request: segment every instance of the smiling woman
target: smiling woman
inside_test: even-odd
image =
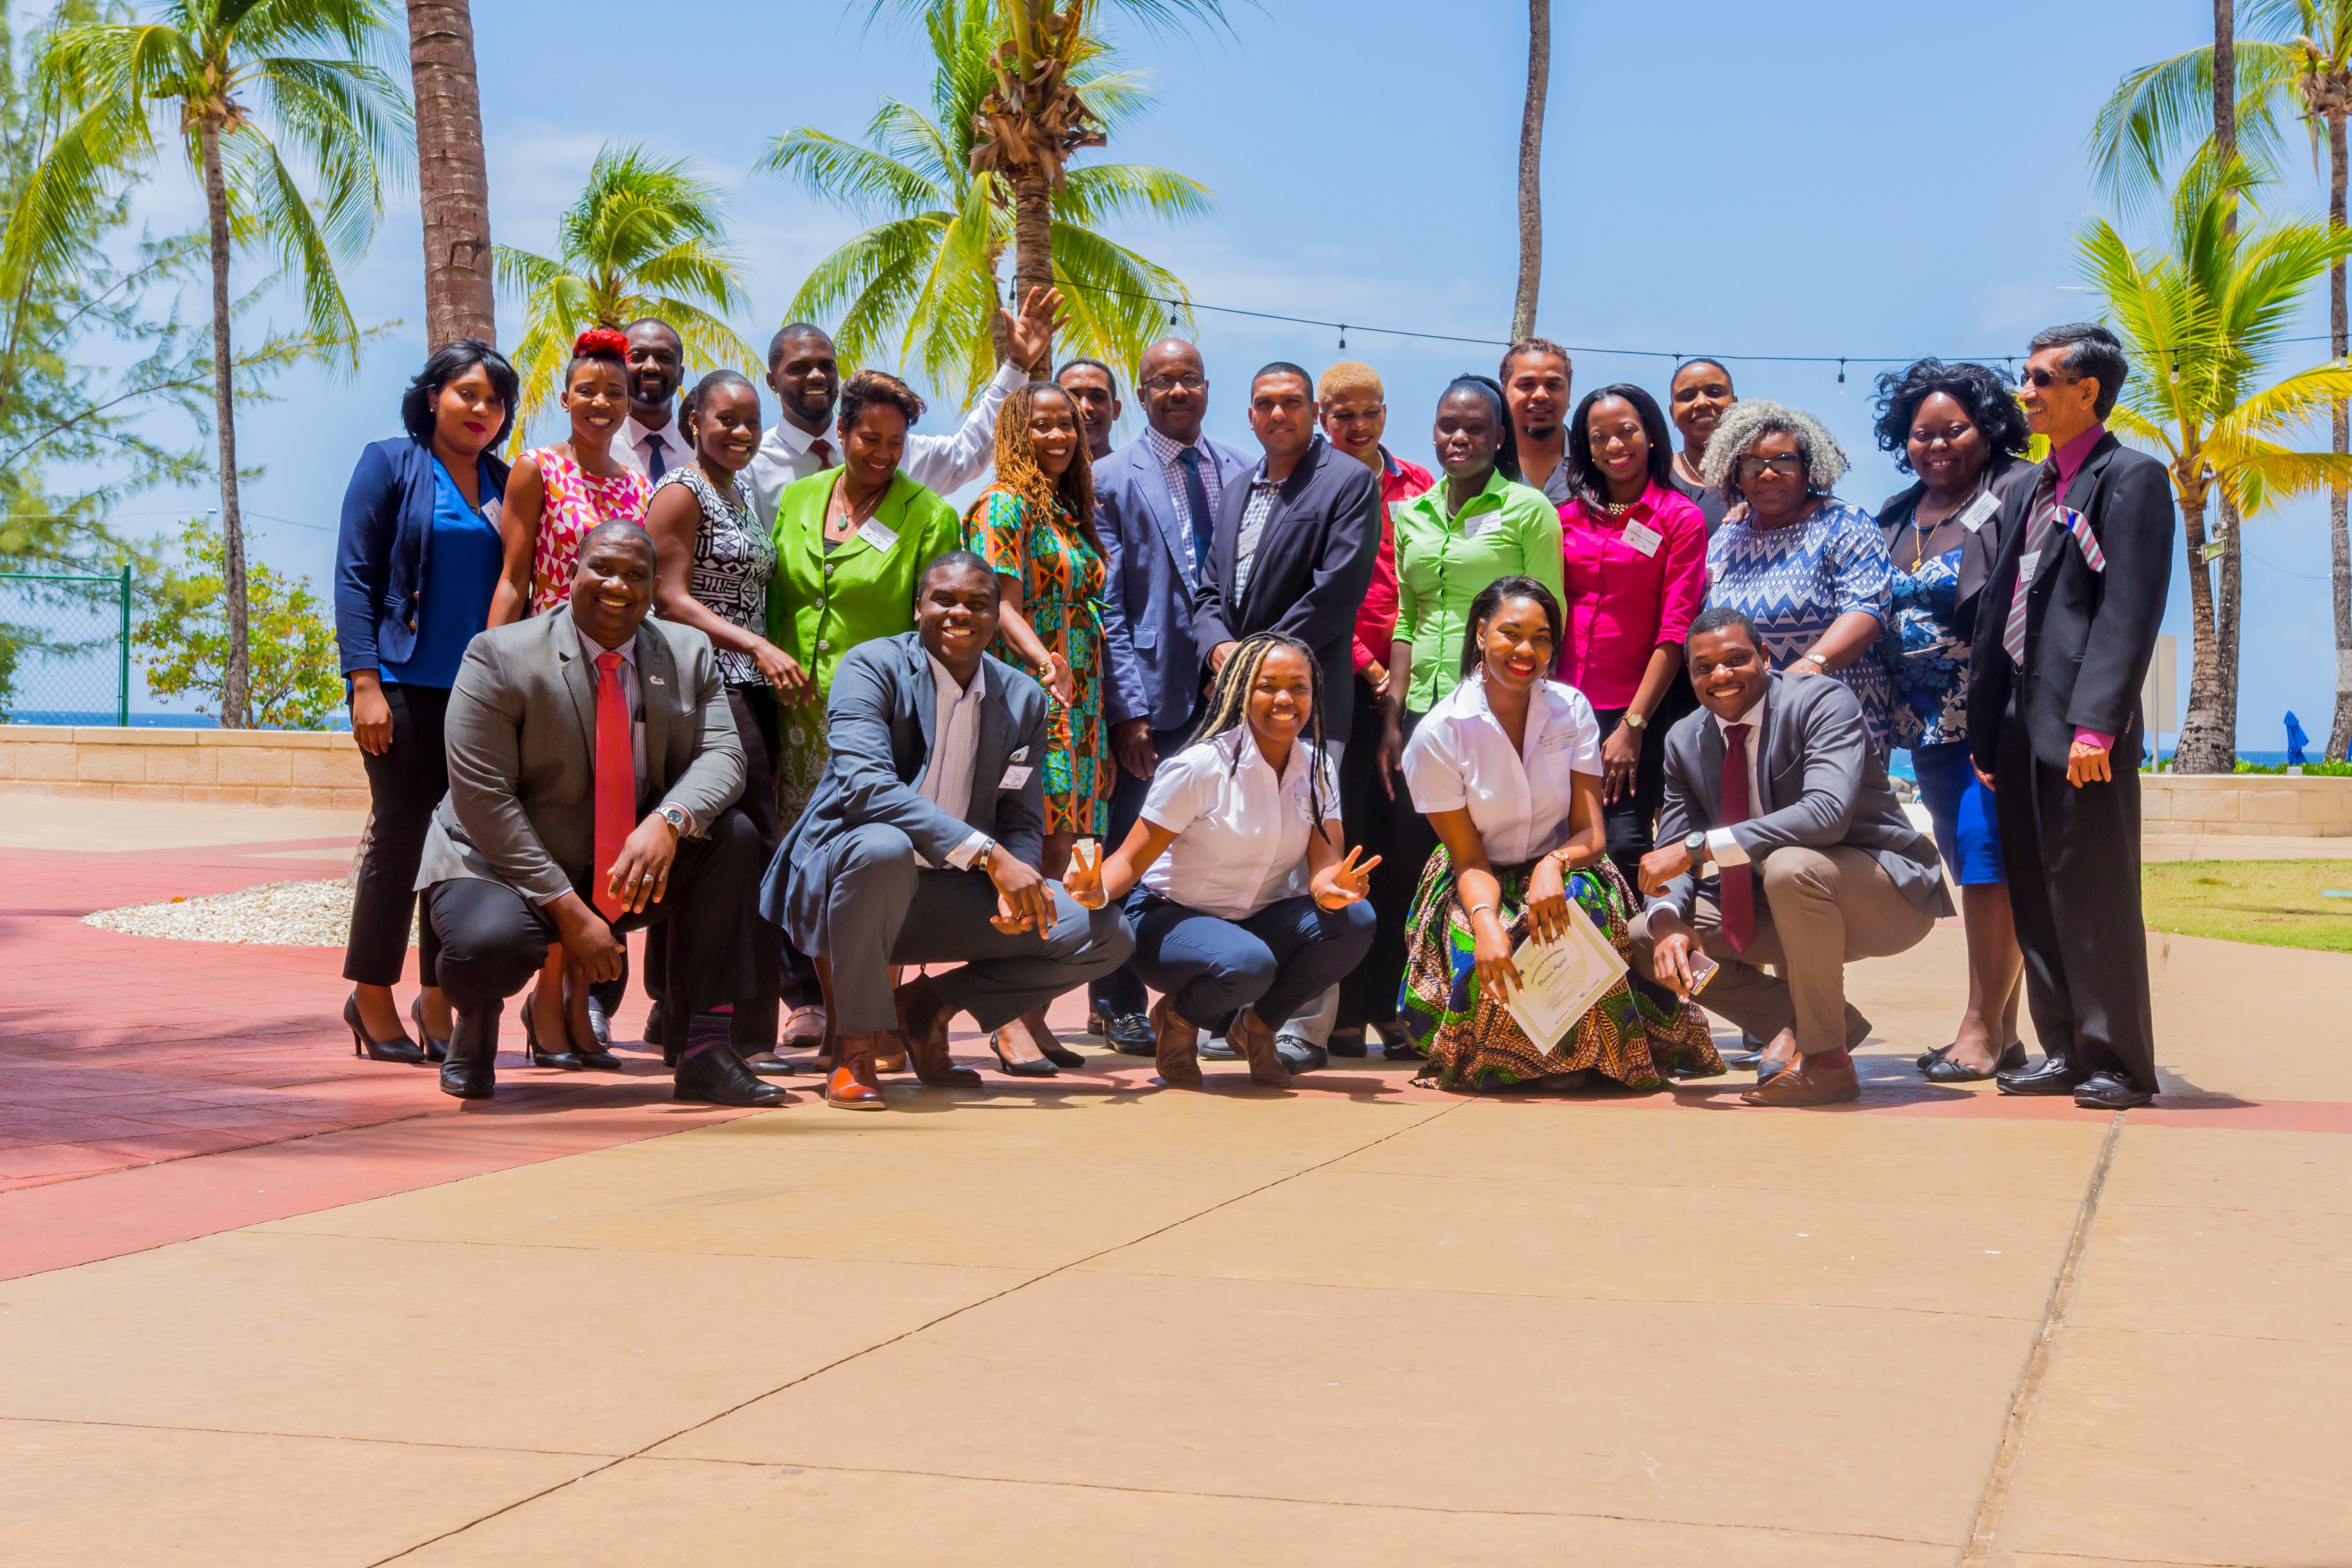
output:
[[[583,538],[602,521],[641,521],[650,489],[645,476],[616,462],[610,448],[630,410],[625,337],[616,331],[593,327],[578,335],[558,404],[570,416],[571,432],[566,441],[525,452],[518,460],[500,529],[505,552],[503,579],[488,621],[492,626],[545,612],[566,601]]]

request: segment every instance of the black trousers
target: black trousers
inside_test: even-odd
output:
[[[746,1000],[754,983],[755,897],[762,868],[754,827],[741,812],[730,808],[712,825],[706,837],[681,840],[663,900],[611,923],[616,934],[645,928],[667,931],[662,975],[667,1043],[683,1049],[688,1027],[696,1013]],[[530,984],[560,933],[543,908],[502,883],[462,877],[436,883],[427,891],[420,957],[425,974],[436,977],[453,1006],[462,1011],[496,1007]],[[743,1037],[749,1012],[738,1007],[730,1037],[739,1051],[751,1048]],[[593,906],[588,889],[574,888]]]
[[[2113,782],[2073,787],[2063,770],[2036,759],[2027,731],[2013,709],[2005,717],[1997,749],[1996,808],[2017,934],[2023,954],[2028,1007],[2045,1052],[2064,1057],[2080,1072],[2117,1072],[2151,1093],[2158,1089],[2140,879],[2140,733],[2118,735],[2112,754]]]
[[[382,688],[392,715],[393,738],[390,749],[382,756],[362,752],[362,761],[371,789],[373,816],[357,880],[343,977],[357,984],[389,986],[399,981],[405,961],[415,903],[415,885],[431,816],[448,788],[443,724],[450,695],[447,689],[386,683]]]
[[[1339,775],[1342,819],[1347,843],[1383,858],[1372,872],[1368,899],[1376,918],[1372,939],[1361,960],[1342,978],[1334,1028],[1347,1030],[1393,1024],[1407,953],[1405,915],[1435,837],[1414,808],[1401,772],[1391,778],[1393,798],[1381,787],[1378,755],[1383,721],[1370,685],[1360,674],[1352,681],[1355,706],[1350,743],[1342,756]],[[1419,716],[1405,715],[1408,739]]]
[[[1122,1014],[1142,1014],[1149,1005],[1145,984],[1130,963],[1126,963],[1088,984],[1089,1007]],[[1136,824],[1150,790],[1150,779],[1139,779],[1121,769],[1116,781],[1110,805],[1110,831],[1104,847],[1107,853],[1121,846]],[[1163,760],[1174,754],[1189,739],[1192,724],[1150,732],[1155,753]]]

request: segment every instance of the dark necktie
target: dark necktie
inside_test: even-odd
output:
[[[647,469],[649,479],[657,482],[667,471],[666,452],[665,445],[658,434],[652,434],[646,438],[647,452]]]
[[[1752,865],[1719,866],[1719,902],[1723,934],[1735,952],[1744,952],[1753,937],[1755,928]],[[1735,723],[1725,728],[1726,753],[1720,795],[1722,823],[1727,826],[1749,820],[1752,811],[1748,777],[1748,745],[1754,726]]]
[[[2054,457],[2043,465],[2029,515],[2025,538],[2001,644],[2015,668],[2023,668],[2028,602],[2032,581],[2039,570],[2039,554],[2053,542],[2058,523],[2057,468]]]
[[[811,441],[809,449],[817,455],[820,465],[820,470],[825,470],[834,466],[831,444],[820,437]]]
[[[1200,475],[1200,453],[1194,446],[1181,449],[1177,458],[1184,472],[1184,487],[1193,543],[1193,558],[1196,578],[1206,578],[1213,540],[1213,521],[1204,485]]]

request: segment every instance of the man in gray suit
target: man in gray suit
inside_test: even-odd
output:
[[[983,652],[997,636],[999,580],[979,555],[958,550],[934,559],[918,584],[917,631],[857,646],[837,669],[828,702],[829,763],[807,808],[768,866],[761,910],[817,963],[840,1047],[826,1100],[843,1110],[885,1109],[873,1058],[885,1037],[901,1034],[920,1081],[934,1087],[978,1085],[979,1074],[953,1067],[947,1045],[950,1018],[968,1010],[983,1029],[992,1030],[1125,963],[1133,939],[1118,910],[1085,910],[1040,874],[1046,700],[1036,681]],[[961,968],[891,989],[890,966],[953,963]]]
[[[1852,690],[1833,679],[1771,673],[1754,624],[1736,609],[1705,610],[1687,635],[1688,667],[1703,709],[1675,724],[1664,740],[1665,792],[1655,848],[1642,859],[1641,880],[1650,906],[1632,929],[1638,965],[1769,1045],[1749,1104],[1811,1107],[1859,1098],[1851,1049],[1869,1035],[1869,1023],[1844,999],[1843,965],[1909,950],[1952,908],[1933,841],[1913,827],[1890,786]],[[1703,978],[1694,948],[1719,967]]]
[[[740,1106],[774,1105],[786,1096],[751,1075],[726,1039],[727,1024],[696,1010],[746,1000],[754,989],[751,914],[758,857],[756,831],[731,805],[744,785],[744,758],[707,636],[677,624],[648,618],[656,563],[650,538],[635,523],[603,523],[582,541],[568,607],[481,633],[472,640],[451,692],[445,729],[450,784],[427,835],[416,887],[425,894],[421,966],[445,991],[457,1014],[440,1087],[459,1099],[491,1096],[500,1005],[527,984],[557,942],[590,983],[616,978],[625,958],[621,933],[658,921],[670,926],[665,1057],[675,1063],[677,1099]],[[608,1052],[575,1052],[567,1042],[532,1054],[540,1066],[619,1068]]]

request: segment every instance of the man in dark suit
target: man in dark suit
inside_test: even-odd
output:
[[[457,1014],[440,1087],[461,1099],[492,1095],[499,1008],[541,970],[549,947],[559,942],[590,983],[616,978],[624,962],[623,932],[659,922],[668,925],[665,1056],[675,1062],[677,1099],[740,1106],[774,1105],[786,1095],[751,1074],[727,1038],[730,1024],[697,1010],[749,1000],[754,989],[751,920],[759,836],[733,804],[744,784],[744,759],[708,637],[698,630],[648,617],[656,563],[651,540],[637,524],[614,521],[594,528],[581,543],[569,606],[475,636],[451,691],[446,728],[449,785],[427,835],[417,886],[425,895],[421,968],[437,980]],[[539,1066],[619,1068],[608,1052],[577,1052],[563,1039],[534,1054]],[[748,1027],[751,1011],[737,1007],[732,1026]]]
[[[2032,338],[2021,388],[2031,427],[2052,444],[2035,482],[2016,486],[2002,509],[1998,561],[1979,599],[1967,720],[1973,763],[1993,790],[2032,1015],[2046,1057],[2041,1066],[1998,1075],[2004,1094],[2072,1094],[2079,1106],[2112,1110],[2147,1103],[2158,1089],[2141,900],[2139,771],[2145,732],[2137,703],[2164,610],[2173,558],[2173,510],[2165,466],[2123,447],[2103,426],[2130,371],[2118,339],[2096,324],[2048,329]]]
[[[1182,747],[1202,697],[1203,659],[1193,631],[1196,594],[1214,539],[1220,500],[1248,483],[1249,459],[1202,433],[1209,385],[1195,345],[1172,337],[1153,345],[1145,354],[1137,388],[1147,417],[1144,434],[1094,466],[1097,526],[1110,560],[1103,607],[1107,666],[1104,700],[1120,771],[1111,801],[1109,847],[1123,843],[1140,813],[1157,761]],[[1156,1037],[1145,1016],[1146,989],[1132,969],[1123,966],[1090,986],[1094,1027],[1116,1048],[1149,1057]]]
[[[761,909],[817,962],[840,1047],[826,1101],[844,1110],[885,1109],[873,1059],[885,1037],[900,1033],[920,1081],[935,1087],[978,1085],[978,1073],[954,1068],[947,1046],[950,1021],[965,1010],[990,1031],[1126,962],[1133,939],[1118,910],[1086,911],[1040,875],[1046,698],[1035,681],[983,652],[997,636],[999,581],[981,556],[959,550],[933,560],[918,584],[917,632],[860,644],[836,671],[828,703],[829,763],[811,802],[768,866]],[[892,965],[961,963],[940,978],[920,977],[892,991]]]
[[[1853,961],[1906,952],[1952,909],[1934,843],[1913,826],[1893,792],[1853,690],[1832,678],[1771,673],[1753,622],[1735,608],[1704,610],[1687,635],[1688,667],[1702,709],[1677,722],[1664,738],[1665,790],[1655,848],[1639,868],[1649,908],[1632,928],[1637,965],[1769,1044],[1749,1104],[1806,1107],[1857,1099],[1860,1088],[1850,1052],[1867,1037],[1871,1026],[1845,999],[1843,967]],[[1703,984],[1692,963],[1695,948],[1719,967]]]

